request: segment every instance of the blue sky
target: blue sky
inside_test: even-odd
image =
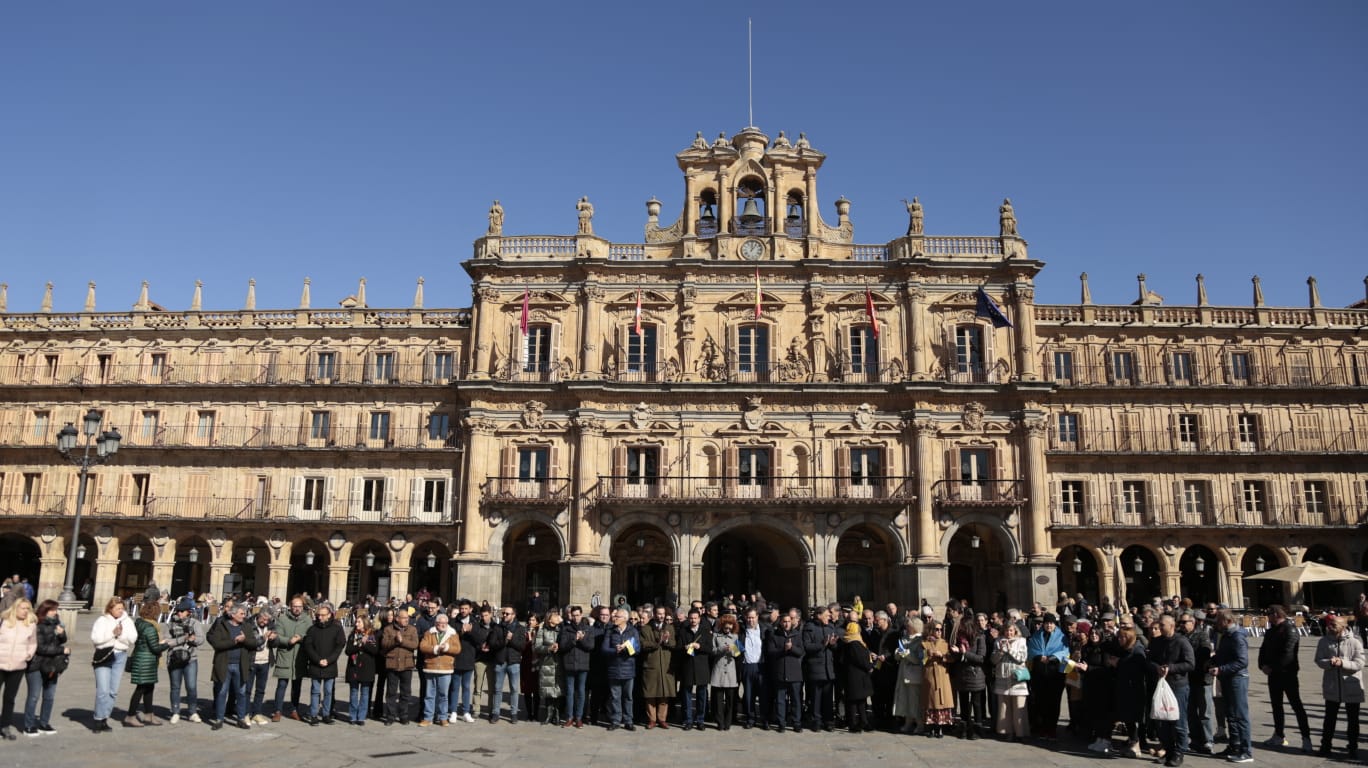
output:
[[[425,276],[427,306],[468,306],[470,289],[460,265],[485,227],[490,200],[502,200],[508,234],[573,233],[576,199],[587,194],[596,206],[595,231],[618,242],[641,242],[646,198],[659,197],[670,221],[681,206],[682,181],[673,157],[700,129],[708,138],[746,126],[746,16],[754,18],[755,123],[769,134],[803,132],[829,157],[819,179],[819,198],[829,222],[839,194],[851,199],[858,243],[883,243],[906,230],[902,198],[921,197],[928,234],[993,234],[1001,197],[1011,195],[1033,256],[1048,263],[1036,291],[1040,302],[1076,302],[1078,273],[1088,271],[1097,303],[1132,302],[1139,271],[1171,305],[1195,302],[1194,274],[1204,272],[1213,304],[1249,304],[1251,274],[1261,274],[1270,304],[1305,305],[1307,275],[1317,275],[1326,305],[1344,306],[1364,297],[1368,112],[1368,2],[950,3],[659,3],[244,2],[9,3],[0,8],[0,281],[9,283],[9,311],[35,311],[47,279],[56,283],[56,310],[80,310],[87,280],[97,281],[100,310],[128,309],[146,278],[153,300],[174,309],[188,307],[194,280],[203,279],[205,308],[239,308],[254,276],[259,307],[295,307],[304,275],[312,277],[314,307],[335,306],[365,275],[370,306],[408,306],[417,276]]]

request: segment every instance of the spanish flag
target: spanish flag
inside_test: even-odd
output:
[[[866,285],[866,312],[871,325],[874,338],[878,339],[879,333],[879,325],[875,311],[875,307],[869,287]]]
[[[528,331],[530,312],[530,288],[525,288],[521,311],[520,326],[521,335],[526,336]]]
[[[754,319],[759,320],[762,315],[762,298],[760,276],[758,266],[755,271],[755,296]]]
[[[634,318],[634,334],[639,336],[642,332],[642,299],[641,290],[639,287],[636,296],[636,300]]]

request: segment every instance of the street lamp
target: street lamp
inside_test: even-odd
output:
[[[250,549],[246,551],[244,556],[244,560],[247,565],[254,565],[256,557],[254,549]]]
[[[1083,562],[1080,557],[1076,555],[1073,561],[1072,566],[1074,573],[1080,573],[1083,569]]]
[[[1143,570],[1143,561],[1138,555],[1134,560],[1132,564],[1134,573],[1141,573]]]
[[[1254,565],[1256,572],[1260,572],[1264,571],[1266,564],[1265,560],[1260,556],[1254,561]]]
[[[106,462],[116,454],[122,437],[116,429],[100,432],[103,415],[98,409],[90,408],[84,417],[81,432],[70,421],[58,432],[57,447],[59,453],[79,467],[79,482],[65,583],[58,600],[66,608],[74,608],[84,603],[77,598],[74,589],[74,573],[76,562],[79,558],[78,547],[82,509],[84,503],[90,468],[94,465]],[[85,438],[84,450],[77,456],[74,451],[82,434]],[[96,449],[95,456],[90,455],[92,444]]]
[[[527,544],[532,547],[536,546],[537,537],[535,533],[529,533],[526,538]]]
[[[1205,560],[1200,556],[1200,555],[1195,558],[1194,564],[1196,572],[1200,574],[1204,573],[1206,564]]]
[[[430,551],[426,559],[427,567],[431,569],[435,567],[437,563],[437,557],[434,552]]]
[[[199,552],[198,548],[192,547],[187,554],[187,558],[190,563],[197,563],[199,559]]]
[[[365,563],[367,567],[372,567],[375,565],[376,557],[373,551],[368,551],[365,557]]]
[[[970,544],[972,549],[979,549],[981,545],[981,538],[977,534],[973,534],[970,539]]]

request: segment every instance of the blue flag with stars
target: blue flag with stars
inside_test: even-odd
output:
[[[1014,327],[1002,311],[980,286],[976,291],[977,301],[975,316],[988,319],[995,328]]]

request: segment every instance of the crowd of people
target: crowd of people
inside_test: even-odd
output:
[[[1345,717],[1346,756],[1356,757],[1365,647],[1343,617],[1330,617],[1316,649],[1326,710],[1317,751],[1299,692],[1298,634],[1281,606],[1267,608],[1268,629],[1255,660],[1250,658],[1246,632],[1228,607],[1173,599],[1125,611],[1068,598],[1049,611],[1038,603],[1026,611],[976,612],[964,600],[952,600],[939,612],[924,602],[915,610],[834,604],[783,611],[758,595],[678,606],[569,606],[520,617],[516,610],[463,599],[450,604],[425,594],[381,604],[373,600],[337,611],[328,602],[298,594],[285,604],[225,598],[210,617],[191,596],[168,606],[150,594],[130,611],[122,599],[110,599],[89,630],[96,687],[92,729],[108,733],[125,670],[133,687],[121,724],[129,729],[163,725],[153,703],[163,659],[170,685],[168,721],[251,728],[290,719],[314,726],[332,724],[443,727],[459,722],[531,720],[564,728],[657,729],[889,730],[907,734],[1053,742],[1066,722],[1068,734],[1099,754],[1149,755],[1180,766],[1186,753],[1219,753],[1232,763],[1253,761],[1248,697],[1251,672],[1266,674],[1275,727],[1268,746],[1287,747],[1283,700],[1292,708],[1303,750],[1330,756],[1341,710]],[[54,602],[15,597],[0,615],[1,725],[5,739],[54,733],[51,707],[72,646]],[[201,656],[212,666],[212,696],[202,703],[197,687]],[[27,681],[28,696],[19,730],[12,722],[20,679]],[[349,686],[346,705],[334,701],[339,679]]]

